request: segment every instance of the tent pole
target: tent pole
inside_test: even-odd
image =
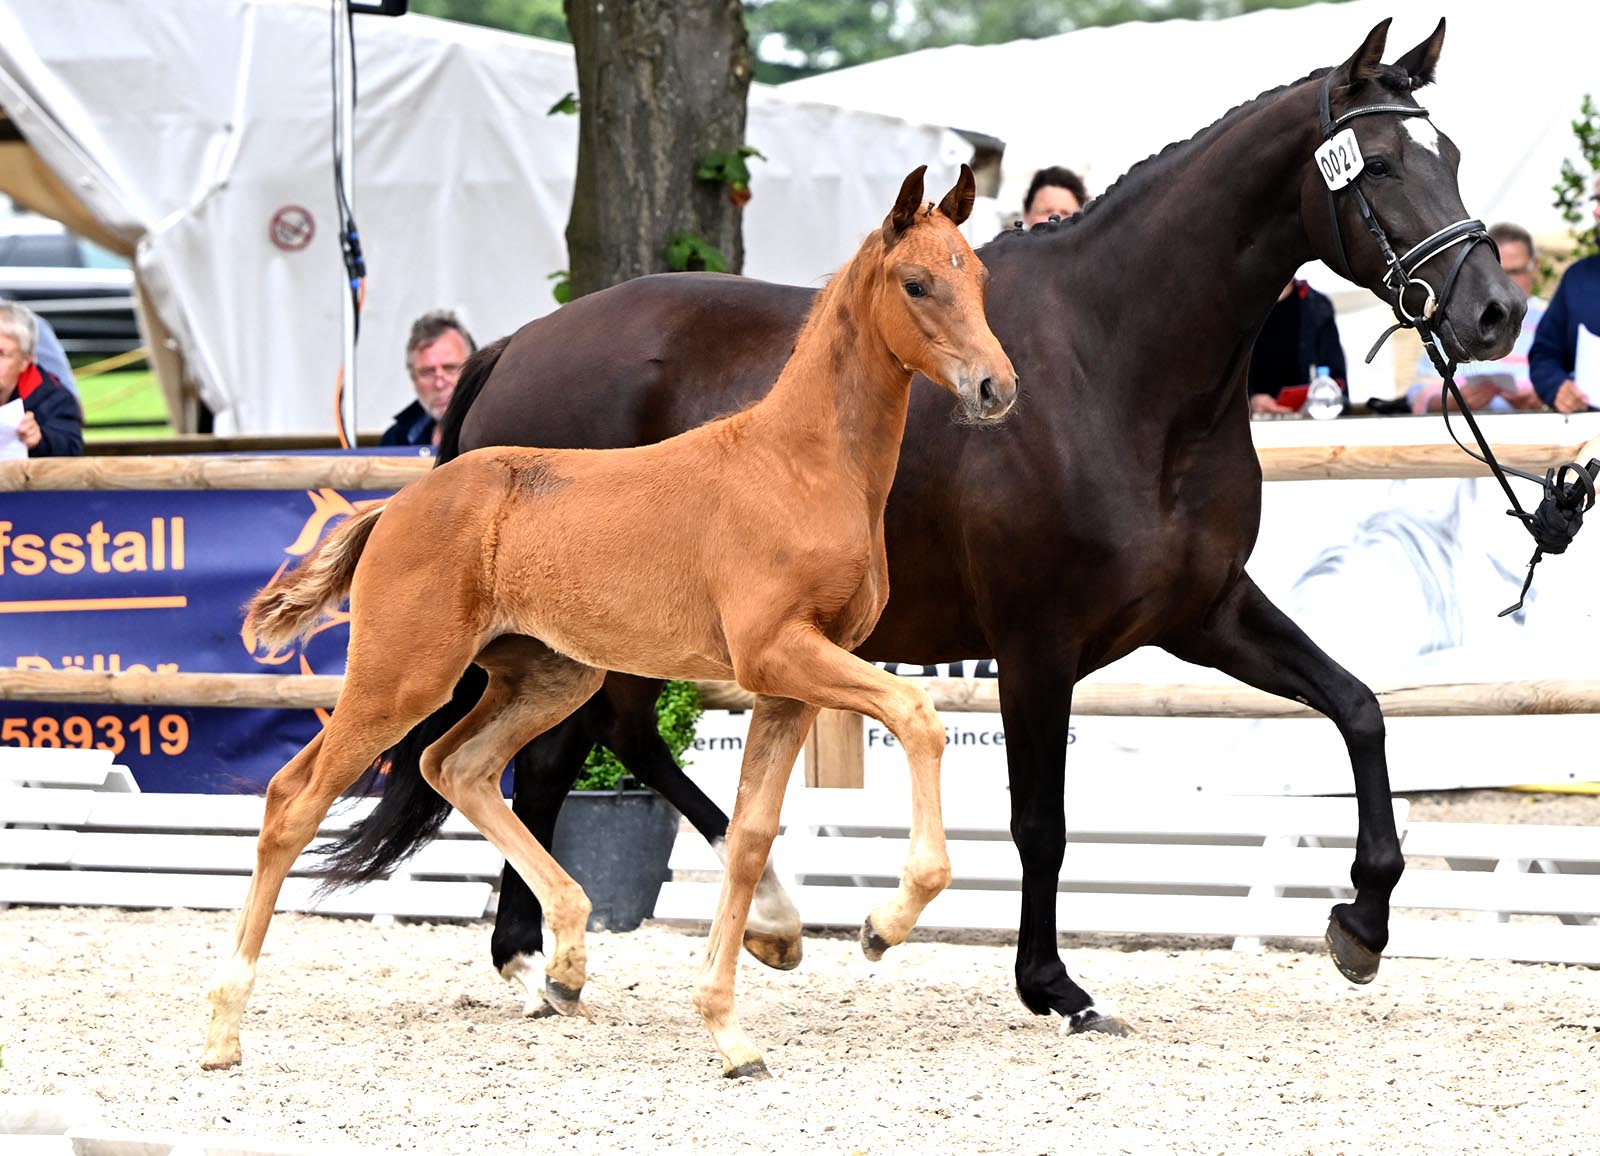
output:
[[[340,143],[337,177],[343,201],[349,212],[339,214],[341,231],[351,227],[354,218],[353,169],[354,150],[353,115],[355,100],[355,76],[354,47],[347,0],[334,0],[337,72],[335,79],[337,98],[337,132]],[[357,388],[355,358],[357,318],[354,287],[347,269],[342,280],[345,289],[341,294],[341,332],[342,342],[340,407],[339,418],[344,440],[353,448],[357,443]]]

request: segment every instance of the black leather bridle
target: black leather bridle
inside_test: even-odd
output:
[[[1339,188],[1327,187],[1327,202],[1339,273],[1354,283],[1340,226],[1337,196],[1343,192],[1353,196],[1363,224],[1374,239],[1386,264],[1383,281],[1391,296],[1396,323],[1383,332],[1365,359],[1369,364],[1387,339],[1400,328],[1415,328],[1446,389],[1442,409],[1447,429],[1464,452],[1488,466],[1513,505],[1507,513],[1520,521],[1537,543],[1518,602],[1500,613],[1502,617],[1521,609],[1536,567],[1545,553],[1562,554],[1581,526],[1583,516],[1596,502],[1596,478],[1600,476],[1600,460],[1548,469],[1543,477],[1499,464],[1468,407],[1464,402],[1453,377],[1457,362],[1445,354],[1438,336],[1444,310],[1466,259],[1478,244],[1488,244],[1498,260],[1498,248],[1480,219],[1460,220],[1439,230],[1398,256],[1359,185],[1363,172]],[[1427,110],[1415,105],[1379,104],[1361,106],[1332,118],[1330,102],[1331,72],[1324,76],[1319,92],[1319,115],[1322,140],[1325,145],[1350,121],[1367,115],[1428,116]],[[1545,494],[1533,514],[1526,513],[1509,484],[1508,473],[1541,485]],[[1458,250],[1439,288],[1417,274],[1422,265],[1454,248]],[[1462,443],[1450,426],[1450,401],[1453,397],[1483,453],[1476,453]]]

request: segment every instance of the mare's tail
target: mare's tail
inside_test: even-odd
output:
[[[468,409],[479,394],[511,339],[507,336],[499,339],[470,356],[464,364],[449,404],[440,422],[440,440],[436,457],[436,466],[460,456],[460,437],[461,427]]]
[[[451,701],[419,723],[379,760],[388,767],[380,777],[382,792],[373,810],[320,852],[324,886],[332,887],[370,881],[386,875],[400,862],[437,833],[450,811],[450,804],[427,784],[421,773],[422,752],[471,711],[488,683],[484,670],[470,665],[456,686]],[[460,432],[466,413],[483,388],[510,340],[503,337],[472,355],[465,364],[441,424],[436,466],[461,455]]]
[[[336,607],[347,597],[359,559],[384,506],[379,505],[349,517],[335,529],[297,567],[277,576],[252,599],[246,613],[246,626],[260,642],[277,649],[308,635],[326,610]]]

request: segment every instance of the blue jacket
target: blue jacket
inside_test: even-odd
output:
[[[1529,355],[1530,378],[1537,394],[1548,405],[1553,405],[1556,394],[1563,382],[1571,378],[1574,370],[1578,328],[1581,321],[1593,332],[1600,334],[1600,256],[1591,256],[1575,263],[1567,269],[1537,329]]]

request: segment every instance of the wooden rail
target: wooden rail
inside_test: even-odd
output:
[[[344,678],[336,675],[306,675],[40,671],[0,668],[0,700],[109,704],[265,708],[329,708],[335,703]],[[1523,680],[1398,687],[1376,692],[1385,715],[1392,717],[1496,716],[1600,713],[1600,680]],[[1301,704],[1243,686],[1086,682],[1075,688],[1072,714],[1084,716],[1238,718],[1315,718],[1318,713]],[[998,712],[999,704],[997,679],[908,679],[928,691],[937,710],[953,712]],[[703,704],[712,709],[748,709],[754,696],[731,682],[700,682]]]
[[[434,460],[418,456],[356,456],[309,454],[278,456],[249,455],[47,458],[0,462],[0,492],[114,490],[287,490],[320,488],[394,490],[428,473]],[[1488,470],[1453,445],[1414,445],[1264,447],[1257,451],[1265,481],[1348,479],[1451,478],[1487,476]],[[1503,464],[1536,472],[1577,459],[1587,447],[1582,443],[1564,444],[1508,444],[1494,447]]]

